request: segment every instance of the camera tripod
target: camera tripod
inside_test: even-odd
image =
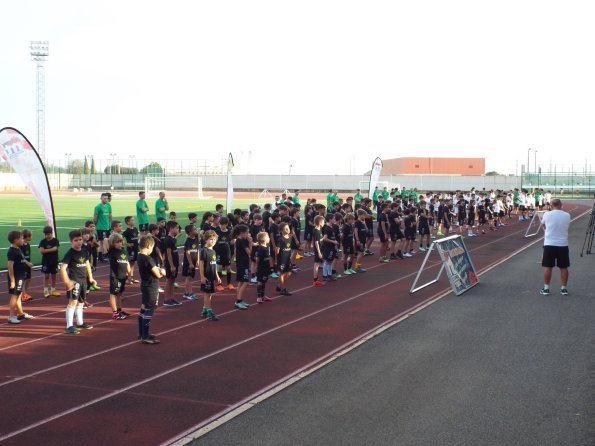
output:
[[[583,251],[587,254],[591,254],[591,250],[593,245],[594,234],[595,228],[595,202],[593,208],[590,215],[590,218],[586,233],[585,239],[581,250],[580,257],[583,257]],[[586,251],[585,250],[586,247]]]

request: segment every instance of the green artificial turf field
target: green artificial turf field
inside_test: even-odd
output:
[[[7,239],[8,232],[14,230],[30,229],[33,233],[31,244],[32,261],[36,265],[40,264],[41,256],[37,247],[43,236],[42,230],[46,223],[40,207],[33,196],[24,194],[0,194],[0,251],[0,270],[6,270],[6,251],[10,245]],[[58,231],[58,238],[61,244],[60,249],[60,258],[65,253],[69,246],[68,232],[84,226],[85,220],[92,219],[94,206],[99,203],[99,196],[76,195],[59,195],[54,197],[54,206]],[[199,223],[203,213],[207,211],[214,211],[216,203],[226,204],[224,199],[215,199],[179,198],[168,196],[170,210],[176,211],[178,221],[183,228],[188,221],[187,214],[195,211],[199,216]],[[136,216],[135,205],[137,197],[132,195],[122,196],[115,195],[112,200],[113,220],[121,220],[125,229],[124,217],[128,215]],[[271,200],[236,199],[233,204],[234,208],[246,209],[251,203],[264,203]],[[150,209],[150,222],[155,223],[154,204],[156,198],[147,198],[147,203]],[[179,239],[182,245],[186,239],[183,232]],[[17,226],[20,219],[21,227]]]

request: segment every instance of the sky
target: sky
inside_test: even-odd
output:
[[[237,173],[300,174],[359,174],[368,171],[376,155],[384,159],[409,156],[486,157],[486,171],[516,174],[527,161],[547,171],[552,165],[561,170],[590,168],[595,141],[595,60],[593,56],[595,1],[434,1],[321,1],[128,1],[2,0],[0,27],[0,127],[11,126],[21,130],[34,144],[37,139],[35,67],[29,56],[30,40],[49,40],[50,54],[46,67],[46,157],[52,159],[90,155],[108,159],[113,152],[120,158],[190,159],[225,158],[230,151],[235,156]]]

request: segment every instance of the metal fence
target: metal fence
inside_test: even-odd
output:
[[[565,173],[549,172],[547,173],[535,172],[522,173],[521,180],[521,187],[529,190],[539,188],[548,191],[555,195],[562,195],[572,197],[586,197],[590,198],[595,197],[595,174],[584,172],[569,172]]]

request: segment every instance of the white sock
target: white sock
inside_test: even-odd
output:
[[[70,306],[67,306],[66,309],[66,324],[67,328],[72,326],[73,324],[74,315],[75,311],[75,308]]]
[[[549,285],[548,284],[544,284],[544,289],[549,289]]]
[[[77,325],[82,325],[83,323],[83,307],[77,305],[75,314],[76,314]]]
[[[48,288],[46,287],[44,287],[44,292],[48,292]]]

